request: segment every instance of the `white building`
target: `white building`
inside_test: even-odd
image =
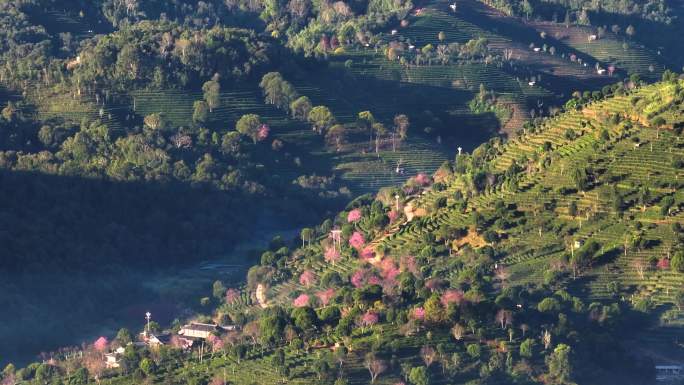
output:
[[[655,365],[656,375],[656,381],[669,381],[684,378],[684,367],[681,365]]]
[[[222,328],[215,324],[193,323],[195,322],[185,325],[179,330],[178,334],[185,337],[198,338],[202,339],[206,339],[212,334],[218,333]]]
[[[105,360],[105,364],[106,368],[112,369],[115,368],[119,368],[120,366],[120,359],[123,354],[125,350],[123,347],[118,347],[115,351],[108,353],[104,354]]]

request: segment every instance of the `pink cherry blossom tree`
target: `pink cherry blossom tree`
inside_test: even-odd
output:
[[[401,269],[409,272],[413,274],[413,275],[417,277],[420,275],[418,267],[416,260],[414,256],[405,256],[401,258],[400,263]]]
[[[388,258],[384,258],[380,263],[380,267],[382,274],[384,280],[392,283],[395,282],[396,278],[401,272],[397,266],[392,259]]]
[[[212,354],[223,349],[224,343],[222,339],[217,336],[213,334],[210,334],[207,338],[207,342],[211,345],[212,349]]]
[[[352,275],[350,279],[349,279],[354,287],[358,288],[362,286],[366,279],[366,272],[360,269],[355,271]]]
[[[270,128],[267,124],[263,124],[258,128],[257,133],[257,140],[260,141],[264,140],[269,137],[270,132]]]
[[[369,285],[381,285],[382,282],[380,278],[374,274],[369,277],[368,277],[367,281]]]
[[[662,270],[666,270],[670,268],[670,263],[669,259],[662,257],[657,263],[657,268]]]
[[[363,249],[361,253],[361,258],[365,260],[373,259],[375,256],[375,252],[369,247],[367,247]]]
[[[366,277],[365,271],[361,269],[360,269],[358,270],[357,270],[351,275],[350,280],[353,286],[357,288],[361,287],[365,283]]]
[[[316,277],[314,273],[310,270],[306,270],[300,275],[299,282],[300,284],[308,287],[309,286],[313,285],[316,281]]]
[[[304,307],[309,305],[310,301],[310,297],[306,294],[300,294],[293,302],[293,306],[298,307]]]
[[[360,209],[353,209],[348,213],[347,218],[348,223],[353,223],[359,221],[362,217],[362,213]]]
[[[379,322],[379,317],[377,313],[371,311],[367,311],[366,313],[362,315],[359,321],[360,326],[364,328],[369,327],[371,327]]]
[[[399,217],[399,213],[395,210],[391,210],[387,215],[388,215],[389,222],[392,223],[396,221]]]
[[[320,301],[322,306],[327,306],[332,298],[335,296],[335,289],[331,288],[321,291],[317,292],[316,295]]]
[[[105,336],[101,336],[93,343],[93,347],[96,351],[100,352],[104,352],[107,349],[108,345],[108,340]]]
[[[365,243],[365,239],[362,233],[358,231],[355,231],[350,238],[349,241],[350,246],[358,250],[359,250],[363,247]]]
[[[414,177],[415,183],[421,186],[427,186],[431,184],[431,178],[427,175],[423,173],[419,173]]]
[[[460,305],[464,299],[464,295],[463,291],[455,289],[447,289],[442,295],[440,299],[441,304],[445,307],[452,304]]]
[[[325,260],[330,263],[334,266],[336,262],[338,262],[341,258],[340,252],[334,248],[328,247],[325,252],[324,255]]]
[[[417,320],[424,320],[425,316],[425,311],[423,307],[415,307],[411,313],[411,318]]]

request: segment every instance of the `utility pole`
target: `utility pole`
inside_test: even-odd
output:
[[[145,337],[149,337],[150,327],[151,314],[149,311],[145,313],[145,317],[147,322],[145,334]]]

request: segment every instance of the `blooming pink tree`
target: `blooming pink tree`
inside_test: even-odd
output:
[[[313,285],[316,281],[316,277],[314,273],[310,270],[306,270],[300,275],[299,282],[300,284],[308,287],[309,286]]]
[[[225,299],[227,304],[232,304],[236,303],[239,299],[240,295],[239,291],[233,288],[231,288],[226,291]]]
[[[361,316],[360,322],[360,326],[364,327],[371,327],[379,322],[379,317],[377,313],[370,311],[369,311],[367,312]]]
[[[350,238],[349,241],[350,246],[359,250],[363,247],[365,243],[365,239],[362,233],[358,231],[355,231]]]
[[[423,307],[415,307],[411,313],[411,318],[417,320],[424,320],[425,316],[425,311]]]
[[[383,278],[385,281],[394,282],[396,278],[401,272],[392,259],[388,258],[385,258],[381,261],[380,266]]]
[[[441,304],[446,308],[449,304],[453,304],[460,305],[464,299],[464,295],[463,291],[454,289],[447,289],[442,295],[440,299]]]
[[[351,275],[350,280],[350,281],[354,287],[358,288],[362,286],[363,286],[364,283],[366,278],[365,275],[366,275],[364,270],[360,269],[356,271]]]
[[[341,259],[341,256],[339,251],[334,248],[328,247],[324,253],[324,257],[326,261],[333,264],[333,265]]]
[[[298,307],[304,307],[309,305],[310,301],[310,297],[306,294],[300,294],[293,302],[293,306]]]
[[[396,221],[399,217],[399,213],[395,210],[393,210],[388,213],[388,218],[390,223],[392,223]]]
[[[361,258],[365,260],[372,259],[375,257],[375,252],[369,247],[367,247],[363,249],[361,253]]]
[[[102,352],[106,350],[108,346],[108,341],[106,337],[102,336],[96,340],[93,344],[94,349],[99,352]]]
[[[257,133],[257,140],[261,141],[266,139],[269,135],[270,131],[270,127],[266,124],[263,124],[258,128]]]
[[[410,272],[415,276],[419,276],[419,272],[418,265],[414,256],[405,256],[401,258],[400,265],[403,271],[404,270]]]
[[[670,263],[669,259],[665,258],[661,258],[657,263],[657,268],[662,270],[666,270],[670,268]]]
[[[322,305],[323,306],[327,306],[332,298],[335,296],[335,291],[332,287],[322,291],[317,292],[316,295],[320,301]]]
[[[381,279],[377,276],[373,274],[369,277],[368,277],[367,281],[369,285],[379,285],[382,283]]]
[[[420,173],[416,175],[414,179],[417,184],[421,186],[426,186],[430,185],[431,181],[431,178],[427,175],[423,173]]]
[[[207,338],[207,342],[212,346],[212,353],[222,350],[224,345],[224,341],[220,338],[214,334],[210,334]]]
[[[353,209],[348,213],[347,218],[348,223],[351,223],[359,221],[362,217],[362,213],[360,209]]]

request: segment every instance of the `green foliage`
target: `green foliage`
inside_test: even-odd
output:
[[[312,108],[309,112],[307,119],[313,126],[314,130],[320,133],[324,132],[331,126],[335,123],[335,118],[329,108],[325,106],[317,106]]]
[[[559,344],[554,350],[552,354],[546,358],[546,362],[548,367],[550,379],[555,383],[560,384],[568,384],[572,383],[571,379],[573,369],[571,364],[570,357],[572,350],[568,345],[563,344]]]
[[[430,374],[429,370],[424,366],[419,366],[411,369],[409,376],[409,381],[414,385],[430,385],[431,381]]]
[[[479,359],[481,355],[481,348],[479,344],[475,343],[471,343],[466,346],[466,350],[469,356],[474,359]]]
[[[219,300],[223,299],[226,293],[226,288],[220,280],[218,280],[213,283],[212,290],[212,294],[214,298]]]
[[[193,122],[200,124],[206,122],[208,118],[209,110],[209,104],[205,101],[195,101],[193,105],[193,114],[192,118]]]
[[[670,263],[671,268],[679,272],[684,273],[684,252],[680,251],[677,251],[673,256]]]
[[[245,114],[238,120],[235,127],[236,131],[245,136],[250,137],[256,144],[258,136],[258,131],[262,124],[260,116],[256,114]]]
[[[559,301],[555,298],[551,297],[547,297],[537,304],[537,310],[543,313],[556,313],[560,311],[560,305]]]
[[[530,358],[532,358],[534,355],[535,342],[533,339],[527,338],[520,344],[519,353],[521,357]]]

